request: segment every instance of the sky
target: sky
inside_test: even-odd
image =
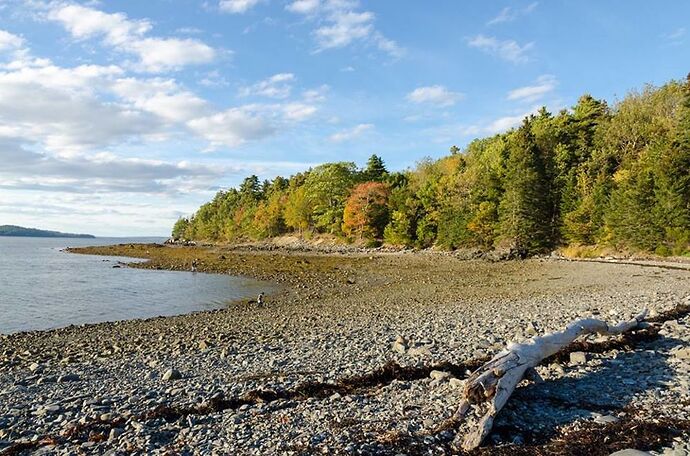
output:
[[[391,171],[413,167],[421,157],[443,157],[453,144],[462,148],[475,138],[506,131],[543,105],[552,112],[571,107],[585,92],[614,104],[632,90],[684,78],[690,68],[690,2],[679,0],[660,2],[636,0],[541,1],[261,0],[115,0],[92,1],[0,0],[0,223],[107,236],[167,235],[177,217],[190,215],[220,189],[236,186],[251,173],[262,179],[287,176],[324,162],[353,161],[362,167],[372,153],[382,156]]]

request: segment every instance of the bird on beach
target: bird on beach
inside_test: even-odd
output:
[[[257,304],[261,306],[262,305],[264,304],[264,292],[262,292],[258,295],[257,300]]]

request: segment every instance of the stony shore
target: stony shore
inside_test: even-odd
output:
[[[524,382],[502,413],[486,446],[475,454],[607,454],[627,447],[679,455],[690,454],[690,271],[657,265],[637,265],[539,259],[493,263],[434,253],[341,252],[319,253],[286,250],[126,245],[78,249],[74,252],[149,258],[131,267],[189,270],[194,260],[198,271],[250,276],[280,284],[263,306],[247,301],[231,303],[226,309],[182,316],[91,325],[0,336],[0,454],[449,454],[453,431],[442,426],[457,405],[463,377],[478,361],[504,348],[506,343],[561,328],[574,319],[590,315],[613,321],[629,318],[646,306],[657,321],[626,339],[597,340],[538,368],[545,383]]]

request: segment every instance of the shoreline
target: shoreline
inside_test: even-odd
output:
[[[430,443],[410,437],[439,424],[452,411],[460,391],[448,376],[441,380],[429,379],[429,368],[444,369],[461,380],[463,373],[457,367],[500,350],[507,342],[563,327],[576,316],[594,315],[607,320],[619,320],[647,305],[656,315],[686,302],[690,294],[689,272],[648,266],[541,259],[495,263],[429,254],[324,254],[278,251],[250,251],[219,247],[160,247],[129,245],[76,249],[82,253],[150,259],[131,267],[181,270],[196,257],[199,272],[217,272],[270,280],[284,287],[268,297],[265,307],[240,301],[222,309],[169,317],[104,323],[0,336],[0,442],[31,442],[32,436],[55,436],[56,453],[79,450],[88,453],[206,450],[213,440],[218,451],[240,454],[312,454],[327,448],[335,453],[395,454],[401,442],[420,453],[445,444],[444,434],[435,435]],[[567,361],[545,366],[542,373],[553,394],[568,393],[581,398],[565,408],[524,399],[539,385],[527,385],[500,416],[500,424],[515,435],[498,435],[504,443],[519,434],[525,443],[547,445],[534,441],[536,428],[555,438],[557,426],[592,422],[596,415],[617,416],[628,405],[646,413],[686,420],[687,386],[674,378],[687,378],[690,361],[676,358],[676,347],[689,337],[687,314],[663,324],[664,338],[641,342],[630,351],[621,346],[601,353],[588,353],[585,365],[570,365]],[[335,385],[369,378],[373,386],[365,389],[305,390],[305,385]],[[170,369],[180,372],[180,380],[163,380]],[[614,388],[616,375],[635,383]],[[610,403],[581,408],[600,396]],[[384,443],[393,432],[398,446]],[[664,397],[653,399],[660,387]],[[73,428],[73,438],[62,435]]]

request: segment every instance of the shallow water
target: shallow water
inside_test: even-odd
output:
[[[0,333],[53,328],[77,324],[183,314],[195,311],[222,308],[230,301],[257,295],[260,291],[270,291],[270,285],[264,282],[224,275],[169,271],[144,270],[128,268],[112,268],[119,261],[138,261],[124,258],[70,254],[60,250],[66,247],[113,244],[135,242],[163,242],[163,238],[107,238],[83,239],[0,237]]]

